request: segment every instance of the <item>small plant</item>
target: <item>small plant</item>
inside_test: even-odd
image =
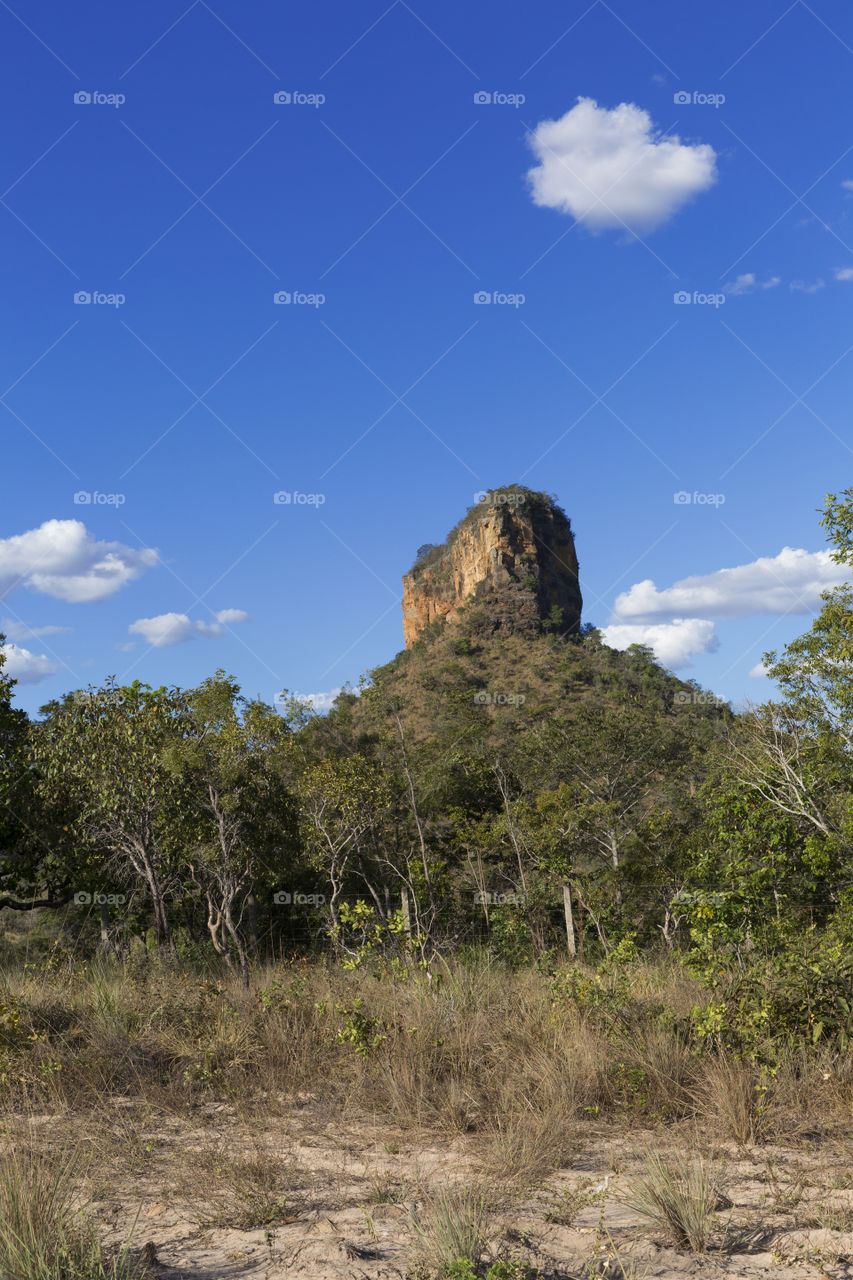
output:
[[[590,1189],[594,1179],[588,1177],[580,1179],[575,1187],[565,1188],[558,1192],[552,1191],[552,1202],[545,1215],[546,1221],[568,1227],[572,1226],[579,1212],[588,1207],[602,1202],[606,1194],[604,1190]]]
[[[791,1212],[799,1205],[809,1184],[808,1176],[801,1168],[784,1178],[773,1161],[768,1160],[766,1166],[766,1178],[772,1197],[772,1208],[778,1212]]]
[[[714,1214],[721,1200],[722,1175],[718,1166],[704,1156],[689,1160],[681,1155],[666,1162],[657,1151],[645,1153],[643,1174],[632,1180],[625,1204],[663,1230],[676,1247],[696,1252],[705,1252],[714,1220]]]
[[[352,1006],[336,1005],[336,1012],[345,1019],[336,1036],[338,1043],[352,1045],[358,1055],[364,1057],[380,1046],[385,1038],[381,1019],[372,1017],[366,1013],[363,998],[359,997]]]
[[[428,1260],[441,1274],[456,1280],[468,1280],[468,1275],[463,1268],[467,1265],[471,1276],[475,1277],[483,1255],[486,1230],[491,1216],[489,1205],[492,1194],[486,1183],[449,1184],[432,1192],[426,1198],[427,1220],[422,1222],[416,1209],[412,1209],[412,1221]]]
[[[378,1171],[371,1174],[369,1202],[373,1204],[399,1204],[405,1199],[409,1192],[408,1184],[395,1177],[390,1171]]]

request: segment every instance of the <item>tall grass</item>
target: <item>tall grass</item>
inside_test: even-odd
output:
[[[689,1037],[690,1011],[702,989],[673,963],[635,965],[612,997],[589,978],[595,999],[586,999],[578,984],[532,969],[513,971],[474,956],[433,966],[431,973],[347,972],[322,963],[295,963],[256,969],[249,991],[233,980],[151,961],[142,966],[84,962],[61,974],[9,966],[0,975],[0,1106],[103,1110],[119,1097],[180,1113],[201,1101],[226,1099],[245,1111],[266,1115],[290,1108],[297,1093],[341,1113],[373,1112],[406,1128],[427,1127],[451,1133],[479,1134],[483,1166],[493,1175],[534,1178],[570,1158],[589,1120],[699,1117],[720,1137],[757,1142],[785,1120],[785,1110],[846,1120],[853,1102],[853,1075],[833,1060],[813,1068],[800,1056],[780,1063],[771,1099],[752,1069],[723,1052],[709,1059]]]
[[[93,1225],[76,1205],[76,1177],[79,1170],[78,1162],[61,1154],[53,1157],[34,1154],[17,1149],[0,1156],[0,1275],[5,1280],[132,1280],[142,1274],[139,1266],[131,1260],[128,1248],[110,1253],[105,1251]]]

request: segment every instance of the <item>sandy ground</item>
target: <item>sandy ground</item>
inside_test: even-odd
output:
[[[151,1114],[122,1102],[95,1116],[35,1121],[35,1140],[51,1143],[59,1130],[74,1131],[90,1155],[87,1177],[89,1205],[108,1241],[124,1240],[132,1229],[134,1251],[143,1249],[151,1275],[167,1280],[304,1277],[308,1280],[381,1280],[417,1276],[422,1251],[412,1212],[423,1219],[428,1188],[481,1177],[482,1146],[475,1135],[423,1134],[365,1120],[341,1119],[307,1103],[265,1118],[240,1119],[226,1106],[202,1108],[190,1117]],[[853,1276],[853,1161],[846,1141],[800,1134],[789,1144],[739,1149],[729,1142],[707,1147],[707,1136],[679,1126],[653,1131],[592,1123],[579,1126],[576,1150],[566,1168],[522,1183],[494,1180],[486,1259],[521,1259],[552,1280],[573,1277],[757,1277]],[[680,1251],[624,1203],[632,1176],[640,1169],[643,1147],[692,1153],[703,1145],[724,1167],[724,1192],[709,1249],[704,1255]]]

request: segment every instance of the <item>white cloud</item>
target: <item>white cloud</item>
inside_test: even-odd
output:
[[[810,552],[786,547],[776,557],[763,557],[753,562],[683,579],[660,591],[651,579],[632,585],[629,591],[618,596],[614,606],[612,623],[635,622],[651,623],[672,618],[740,617],[763,613],[780,614],[788,613],[803,614],[820,608],[820,594],[844,581],[850,570],[832,561],[829,551]]]
[[[19,585],[70,603],[87,603],[106,599],[158,561],[158,552],[152,549],[135,550],[116,542],[97,541],[81,521],[53,519],[30,531],[0,540],[0,590],[8,591]]]
[[[766,677],[768,673],[768,669],[763,662],[759,662],[751,668],[748,674],[750,678],[757,678]]]
[[[839,268],[835,270],[834,277],[836,281],[845,282],[853,281],[853,267],[848,267],[844,268]]]
[[[843,188],[852,192],[853,192],[853,179],[847,179],[841,182],[842,189]]]
[[[323,692],[304,694],[295,694],[294,697],[300,701],[310,702],[314,711],[320,713],[330,710],[335,700],[342,691],[343,685],[331,690]]]
[[[756,289],[767,290],[774,288],[781,283],[781,278],[777,276],[768,277],[766,281],[758,281],[754,272],[740,274],[734,281],[729,282],[723,286],[723,292],[729,295],[736,296],[749,293]]]
[[[796,291],[803,292],[807,294],[815,294],[824,288],[826,283],[823,278],[819,278],[811,283],[807,283],[801,280],[792,281],[789,286],[790,291]]]
[[[72,629],[68,627],[49,625],[41,627],[31,627],[24,623],[15,621],[7,618],[0,621],[0,631],[11,641],[20,641],[58,634],[69,633]]]
[[[236,609],[224,609],[214,615],[216,621],[209,623],[202,621],[192,621],[186,614],[171,612],[149,618],[141,618],[129,625],[128,633],[141,635],[153,647],[165,647],[184,642],[196,636],[211,638],[223,635],[227,625],[248,620],[248,615],[245,611]]]
[[[249,616],[245,611],[238,609],[225,609],[218,611],[215,615],[219,623],[224,624],[238,623],[247,621]]]
[[[11,676],[22,684],[37,684],[60,669],[59,664],[52,662],[45,654],[36,654],[11,642],[2,646],[2,651],[5,655],[4,673]]]
[[[579,98],[577,104],[559,119],[541,121],[528,139],[539,163],[528,172],[534,203],[570,214],[592,230],[616,227],[639,233],[662,224],[690,198],[712,186],[716,179],[716,154],[710,144],[686,145],[676,135],[664,137],[655,129],[649,113],[634,104],[622,103],[609,111],[590,98]]]
[[[649,645],[654,651],[656,659],[665,667],[674,668],[690,667],[692,655],[714,652],[719,646],[713,621],[690,618],[676,618],[669,621],[649,624],[611,624],[602,630],[603,641],[612,648],[623,650],[633,644]]]

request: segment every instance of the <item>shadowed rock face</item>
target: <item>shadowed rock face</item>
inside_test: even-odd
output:
[[[472,509],[445,545],[431,549],[403,578],[404,638],[408,649],[427,626],[438,619],[458,621],[462,607],[471,604],[487,613],[493,628],[538,629],[547,618],[553,624],[555,606],[563,614],[557,628],[564,635],[580,628],[582,599],[578,583],[578,564],[570,522],[563,511],[548,496],[514,488],[490,493],[482,503]]]

